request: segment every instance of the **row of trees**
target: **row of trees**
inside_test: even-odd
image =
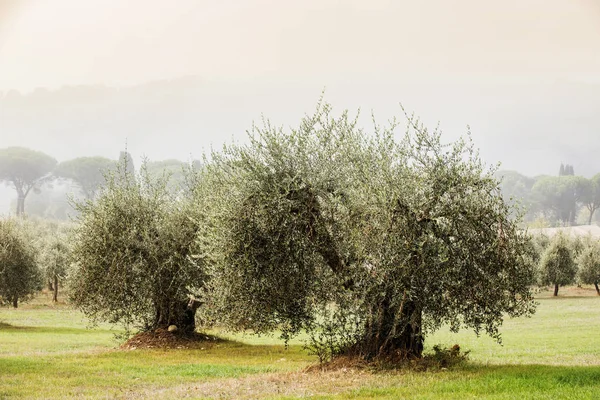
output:
[[[194,330],[197,310],[203,322],[262,333],[279,331],[286,340],[304,330],[310,334],[310,345],[324,358],[345,354],[366,358],[420,357],[425,337],[447,323],[453,331],[465,327],[501,340],[498,329],[505,316],[531,315],[534,311],[532,285],[564,255],[553,243],[536,245],[521,227],[517,209],[502,198],[496,171],[483,165],[468,136],[452,144],[443,144],[440,131],[430,131],[408,116],[406,134],[398,140],[395,121],[388,129],[376,126],[374,134],[368,136],[346,112],[334,117],[330,105],[321,104],[314,115],[305,117],[298,128],[287,132],[268,123],[252,131],[247,145],[231,145],[206,157],[201,168],[190,168],[175,197],[166,176],[154,177],[145,165],[134,175],[125,160],[106,175],[104,186],[94,197],[77,203],[78,216],[68,251],[72,268],[69,274],[71,300],[90,318],[145,330],[177,325],[183,331]],[[548,272],[544,282],[564,284]]]
[[[565,166],[561,165],[559,176],[541,176],[533,178],[527,177],[514,171],[500,171],[497,175],[502,178],[501,186],[503,195],[507,201],[517,202],[525,208],[525,220],[530,224],[546,226],[572,226],[578,224],[591,224],[600,205],[600,173],[589,179],[574,175],[573,167],[569,165]]]
[[[20,302],[29,300],[46,283],[53,292],[53,302],[58,300],[59,283],[63,284],[71,263],[68,235],[69,228],[67,224],[41,220],[6,219],[0,221],[0,304],[10,304],[16,308]]]
[[[386,129],[377,126],[373,135],[367,135],[347,113],[334,116],[329,105],[321,104],[314,115],[305,117],[298,128],[287,132],[268,123],[252,131],[248,145],[231,145],[207,157],[202,168],[188,173],[187,185],[175,199],[164,181],[151,178],[144,167],[134,178],[122,167],[111,176],[97,198],[78,204],[79,218],[73,241],[72,300],[90,317],[148,330],[174,324],[192,330],[194,313],[199,310],[203,321],[263,333],[277,330],[287,339],[303,330],[311,333],[314,348],[327,349],[329,357],[342,353],[368,358],[421,356],[424,337],[447,322],[454,331],[463,326],[499,338],[498,328],[505,316],[531,315],[534,308],[531,289],[535,274],[529,237],[519,229],[519,221],[512,218],[512,208],[502,199],[494,173],[481,162],[468,138],[449,145],[442,144],[440,131],[430,132],[409,116],[407,135],[397,140],[396,123]]]
[[[554,285],[554,296],[558,295],[560,286],[576,283],[581,284],[593,284],[598,295],[600,295],[600,241],[591,237],[572,237],[559,233],[551,238],[540,233],[534,237],[534,241],[538,263],[538,281],[540,285]]]
[[[9,147],[0,150],[0,181],[10,185],[14,188],[17,194],[16,211],[17,216],[23,215],[25,211],[25,202],[31,192],[39,194],[43,191],[52,192],[52,184],[60,184],[65,181],[73,183],[85,199],[94,199],[99,189],[105,184],[105,174],[119,164],[126,162],[131,173],[135,172],[134,164],[130,154],[126,151],[121,152],[118,160],[113,160],[103,157],[79,157],[59,163],[52,157],[44,153],[21,147]],[[174,189],[175,185],[183,179],[182,169],[186,164],[178,160],[166,160],[148,163],[147,168],[152,176],[157,176],[166,171],[171,175],[170,189]],[[34,211],[42,215],[49,204],[34,204]],[[63,213],[51,213],[56,217],[64,217]],[[67,201],[64,197],[60,199],[66,205]],[[38,203],[44,201],[38,199]]]

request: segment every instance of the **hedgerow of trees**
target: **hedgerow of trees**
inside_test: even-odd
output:
[[[600,174],[597,174],[589,179],[574,175],[573,165],[562,166],[558,176],[542,176],[531,178],[514,171],[501,171],[496,174],[501,180],[502,193],[506,201],[519,204],[525,211],[525,223],[534,225],[538,221],[543,221],[542,226],[571,226],[581,224],[592,224],[597,211],[600,206]]]

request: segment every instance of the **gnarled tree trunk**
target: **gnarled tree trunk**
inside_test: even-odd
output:
[[[423,338],[421,330],[422,322],[422,312],[413,301],[404,301],[399,309],[392,308],[389,294],[381,303],[377,309],[372,310],[370,321],[366,325],[365,333],[360,343],[356,344],[350,351],[367,359],[380,358],[404,359],[421,358],[423,349]]]
[[[190,333],[194,332],[196,328],[195,317],[197,310],[201,305],[202,303],[195,299],[174,300],[167,300],[163,301],[162,307],[157,308],[156,313],[156,317],[155,328],[166,328],[172,325],[176,326],[179,332]]]

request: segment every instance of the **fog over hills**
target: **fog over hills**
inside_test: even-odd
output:
[[[361,109],[361,125],[369,130],[372,110],[380,124],[402,113],[399,102],[433,128],[439,122],[449,142],[465,132],[468,124],[485,161],[528,175],[557,174],[560,163],[573,164],[576,174],[590,176],[600,171],[600,3],[596,0],[507,0],[499,3],[476,0],[313,0],[286,2],[267,0],[179,0],[174,4],[153,0],[64,0],[40,1],[0,0],[0,147],[23,146],[43,151],[62,161],[79,156],[105,156],[115,159],[126,146],[138,163],[143,154],[154,160],[200,158],[204,152],[230,141],[245,141],[245,132],[263,115],[282,127],[297,126],[301,117],[313,110],[322,92],[337,111]],[[12,194],[1,186],[0,210]]]
[[[185,160],[199,157],[212,146],[218,147],[233,140],[243,141],[254,120],[260,124],[262,114],[278,125],[295,127],[303,115],[313,110],[324,87],[326,101],[331,102],[336,110],[349,109],[354,112],[360,108],[363,127],[371,129],[371,110],[381,125],[395,115],[401,117],[400,102],[410,112],[414,112],[432,129],[438,121],[449,141],[466,132],[466,126],[470,125],[475,142],[485,160],[490,163],[502,162],[502,169],[515,169],[527,175],[554,174],[561,162],[575,165],[576,173],[588,176],[600,171],[600,139],[600,85],[559,82],[549,85],[538,84],[486,85],[361,84],[340,83],[326,87],[262,80],[239,82],[205,81],[197,76],[126,87],[91,86],[68,86],[55,90],[39,88],[24,95],[14,90],[4,93],[0,99],[0,135],[3,146],[27,146],[49,153],[61,161],[82,155],[99,155],[115,158],[126,145],[137,159],[144,155],[154,160],[173,158]]]

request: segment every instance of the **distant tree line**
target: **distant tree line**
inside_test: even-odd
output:
[[[19,217],[26,212],[25,206],[26,200],[30,203],[28,207],[28,214],[59,219],[67,219],[67,213],[75,211],[70,207],[67,193],[63,189],[62,193],[57,188],[66,183],[70,183],[76,187],[79,194],[88,200],[94,199],[105,183],[105,175],[119,164],[126,163],[130,174],[135,174],[135,167],[130,154],[125,151],[121,152],[118,160],[111,160],[107,158],[98,156],[88,157],[80,157],[58,163],[53,157],[41,152],[22,147],[9,147],[0,149],[0,181],[14,188],[16,192],[15,213]],[[174,191],[183,178],[183,170],[188,163],[173,159],[161,161],[148,162],[146,167],[152,176],[167,174],[169,178],[168,188]]]
[[[587,284],[594,285],[597,295],[600,295],[600,239],[589,236],[579,237],[569,236],[560,232],[551,237],[544,234],[537,234],[533,235],[536,261],[538,266],[537,273],[538,284],[544,286],[551,285],[554,289],[554,296],[558,295],[560,286],[575,284]]]
[[[588,224],[592,224],[598,217],[596,212],[600,206],[600,172],[589,179],[581,176],[576,176],[572,165],[561,165],[557,176],[540,176],[531,178],[514,171],[499,171],[497,175],[501,180],[501,186],[502,194],[506,201],[519,204],[522,208],[525,223],[534,227],[569,226]]]

